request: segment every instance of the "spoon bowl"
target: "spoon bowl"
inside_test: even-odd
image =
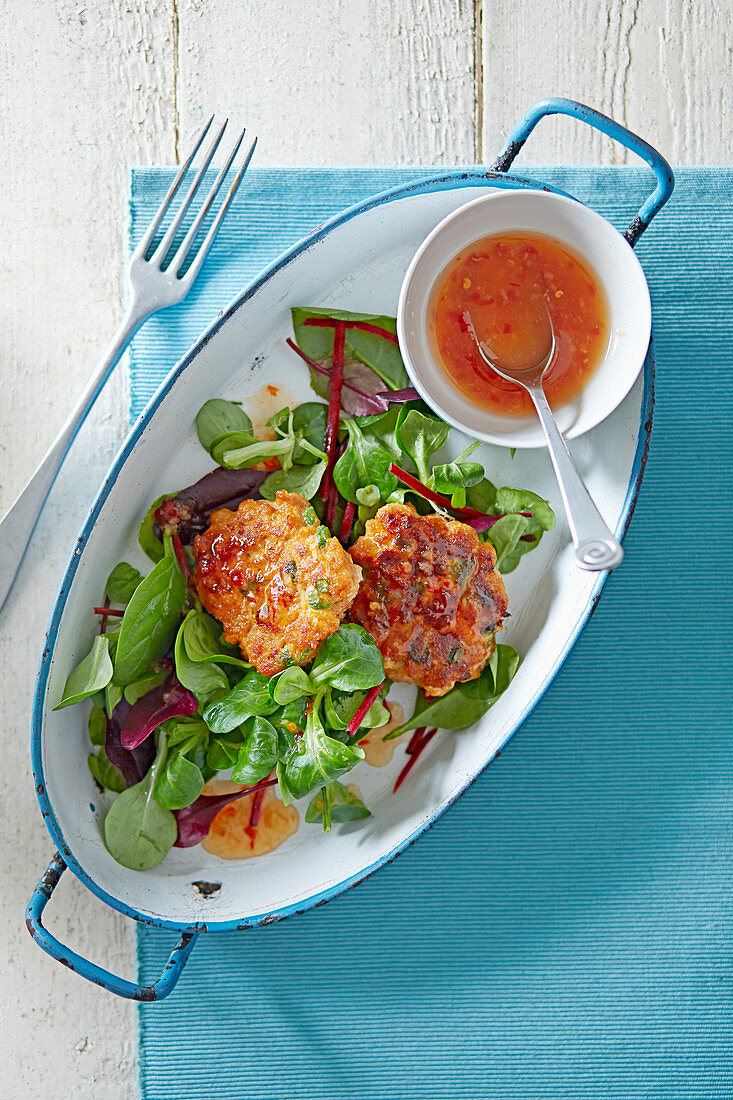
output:
[[[623,560],[623,549],[604,521],[590,495],[559,429],[543,388],[543,378],[552,362],[556,348],[554,327],[549,310],[545,307],[549,333],[549,349],[536,363],[525,366],[513,367],[498,363],[494,354],[485,342],[479,339],[469,311],[464,311],[463,319],[484,362],[501,378],[519,385],[528,393],[533,402],[545,437],[563,501],[574,545],[577,566],[587,571],[600,571],[614,569]]]
[[[556,348],[556,342],[554,328],[549,310],[546,310],[549,338],[549,346],[547,351],[536,363],[518,367],[511,367],[505,363],[499,364],[500,357],[486,342],[478,339],[470,312],[466,310],[463,314],[463,319],[473,339],[482,358],[496,374],[505,380],[518,384],[528,391],[529,384],[540,383],[553,360]]]

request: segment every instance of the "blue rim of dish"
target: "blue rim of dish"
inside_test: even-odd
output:
[[[77,539],[53,607],[38,670],[33,698],[31,757],[37,796],[46,827],[67,865],[94,895],[117,911],[146,926],[181,932],[241,930],[277,922],[330,900],[359,883],[396,858],[436,822],[479,777],[536,706],[559,671],[595,609],[608,576],[599,573],[585,605],[554,664],[536,692],[526,703],[513,727],[476,773],[468,777],[459,791],[406,838],[372,864],[334,886],[278,910],[241,919],[185,924],[142,913],[102,889],[75,858],[50,804],[43,768],[43,734],[45,697],[52,656],[66,602],[81,555],[114,482],[157,409],[174,384],[223,325],[272,277],[328,234],[364,212],[396,200],[465,187],[538,190],[558,194],[580,202],[576,197],[543,182],[492,171],[479,172],[467,170],[429,177],[386,190],[346,209],[282,254],[242,291],[204,332],[164,380],[129,433],[104,480]],[[638,440],[625,500],[615,533],[623,541],[636,503],[647,459],[653,417],[655,373],[652,342],[644,362],[644,382]]]

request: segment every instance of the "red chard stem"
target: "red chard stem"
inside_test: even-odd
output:
[[[286,343],[307,365],[317,372],[326,375],[330,374],[330,370],[317,360],[313,359],[304,353],[291,338],[287,338]]]
[[[452,508],[450,499],[428,488],[415,477],[392,462],[389,471],[410,488],[445,510],[450,510],[468,519],[486,518],[485,514],[473,508]]]
[[[398,339],[396,335],[381,327],[366,322],[354,321],[346,321],[329,318],[311,317],[304,321],[304,326],[321,327],[336,327],[341,325],[346,329],[350,329],[367,332],[381,337],[398,346]]]
[[[365,717],[373,704],[378,697],[384,685],[384,679],[380,684],[376,685],[368,691],[363,701],[356,711],[352,719],[348,724],[346,732],[350,734],[356,733]]]
[[[333,477],[333,469],[335,464],[338,441],[338,432],[340,416],[345,354],[345,324],[337,321],[334,326],[333,360],[329,396],[329,401],[324,446],[327,457],[327,466],[323,477],[320,493],[325,506],[324,515],[325,525],[332,529],[335,515],[336,493]]]
[[[420,727],[415,732],[406,749],[408,760],[397,778],[392,793],[396,793],[415,764],[423,751],[438,731],[436,727],[429,730],[425,727]]]
[[[123,617],[125,612],[119,609],[111,609],[108,605],[109,601],[107,599],[105,607],[93,607],[93,613],[102,616],[102,621],[100,624],[100,633],[104,633],[107,625],[106,621],[107,617]]]
[[[249,822],[249,828],[254,830],[258,825],[261,813],[262,805],[265,793],[265,788],[261,788],[254,793]]]
[[[94,613],[102,616],[100,623],[100,635],[102,635],[106,632],[110,601],[109,597],[105,597],[104,606],[100,608],[94,608]]]
[[[343,544],[347,543],[352,531],[356,508],[355,503],[348,501],[345,506],[341,524],[338,537]]]

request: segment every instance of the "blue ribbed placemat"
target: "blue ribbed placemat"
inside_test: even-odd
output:
[[[261,930],[203,936],[170,1000],[141,1008],[140,1057],[142,1092],[146,1100],[458,1100],[462,1098],[721,1098],[733,1095],[733,904],[733,753],[731,749],[731,610],[728,555],[733,450],[730,431],[733,358],[733,169],[679,170],[676,194],[638,246],[653,295],[658,366],[657,407],[650,457],[622,568],[610,580],[597,613],[545,699],[483,777],[419,843],[366,883],[320,909]],[[254,169],[198,286],[185,303],[145,326],[132,352],[132,407],[134,414],[205,323],[275,254],[347,204],[427,170],[359,169]],[[639,205],[649,179],[642,169],[525,169],[577,195],[622,226]],[[168,169],[134,171],[130,215],[135,240],[171,178]],[[140,979],[156,978],[173,943],[172,934],[139,928]]]

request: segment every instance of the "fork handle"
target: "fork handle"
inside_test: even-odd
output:
[[[600,571],[614,569],[623,560],[623,548],[607,526],[591,497],[558,427],[541,384],[526,387],[534,403],[546,439],[551,460],[554,468],[566,513],[574,546],[577,566],[587,571]]]
[[[20,565],[42,508],[69,448],[87,415],[124,351],[137,331],[153,310],[143,308],[134,300],[126,315],[105,351],[93,376],[72,412],[33,475],[17,499],[0,521],[0,610],[4,604]]]

